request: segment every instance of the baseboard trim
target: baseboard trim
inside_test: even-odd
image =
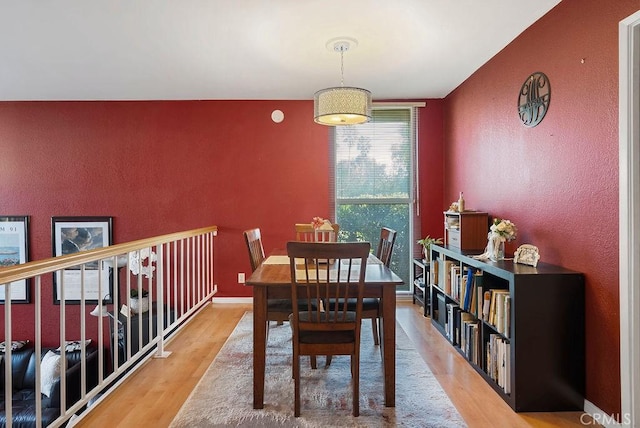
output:
[[[212,299],[212,302],[219,303],[230,304],[247,303],[251,304],[253,301],[253,297],[218,297],[214,296]],[[396,300],[399,301],[409,301],[412,299],[411,295],[397,295]]]
[[[232,304],[239,304],[237,303],[249,304],[253,303],[253,298],[251,297],[213,297],[211,301],[215,303]]]

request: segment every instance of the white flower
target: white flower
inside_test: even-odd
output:
[[[155,266],[151,265],[157,261],[156,253],[149,248],[145,248],[138,251],[134,251],[129,253],[129,267],[131,272],[135,275],[142,274],[147,278],[151,278],[155,270]],[[143,264],[146,259],[149,259],[147,266]]]
[[[511,221],[503,219],[494,218],[493,223],[490,227],[489,239],[495,238],[499,238],[500,242],[510,241],[516,238],[517,234],[517,229],[515,225]]]

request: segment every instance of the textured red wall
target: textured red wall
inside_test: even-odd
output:
[[[220,296],[251,296],[251,288],[237,284],[237,272],[251,272],[242,231],[254,227],[261,227],[266,251],[283,246],[293,235],[293,223],[310,221],[313,216],[328,217],[328,128],[312,122],[313,106],[312,101],[169,101],[161,102],[0,102],[0,215],[30,215],[30,260],[51,257],[51,216],[114,216],[114,243],[216,224],[220,228],[216,243],[216,279]],[[13,312],[15,338],[33,338],[31,305],[14,305]],[[420,120],[434,128],[435,136],[430,138],[428,127],[421,131],[427,145],[442,145],[441,109],[421,109]],[[69,339],[78,338],[79,306],[68,308]],[[43,297],[45,318],[56,314],[49,282],[45,282]],[[438,153],[440,169],[432,169],[429,174],[435,180],[442,180],[441,146],[421,151]],[[59,326],[55,317],[45,326],[44,336],[55,340]],[[285,112],[285,120],[277,125],[269,118],[274,108]],[[427,199],[441,198],[442,186],[430,190]]]
[[[489,211],[491,215],[511,219],[519,227],[519,235],[511,250],[524,242],[539,246],[542,260],[586,273],[586,399],[608,413],[620,412],[618,230],[618,22],[636,11],[640,5],[637,0],[606,2],[598,0],[565,0],[531,27],[446,98],[445,119],[445,197],[452,201],[463,190],[469,208]],[[526,128],[519,123],[516,106],[520,87],[528,75],[537,71],[543,71],[551,81],[551,106],[545,118],[536,128]]]
[[[429,100],[424,108],[419,109],[420,115],[418,122],[418,139],[420,143],[418,149],[419,186],[418,191],[420,210],[420,218],[421,236],[443,237],[443,209],[445,205],[443,197],[444,181],[444,135],[443,116],[444,100]]]

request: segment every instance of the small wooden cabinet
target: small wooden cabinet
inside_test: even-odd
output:
[[[488,241],[487,237],[489,230],[489,218],[488,213],[484,212],[472,211],[457,212],[453,211],[444,211],[444,243],[447,247],[463,251],[477,251],[482,252],[486,246]]]

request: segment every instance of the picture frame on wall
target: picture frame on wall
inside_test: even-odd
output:
[[[7,267],[25,263],[29,261],[28,244],[28,234],[29,216],[0,216],[0,267]],[[10,292],[10,298],[12,303],[30,303],[30,282],[27,278],[22,280],[14,281],[9,284]],[[4,304],[6,297],[6,284],[0,285],[0,304]]]
[[[54,273],[54,304],[60,304],[62,294],[66,304],[80,304],[82,297],[82,281],[84,281],[84,296],[85,302],[90,304],[99,302],[112,303],[112,269],[103,263],[94,262],[81,266],[76,266]],[[112,231],[113,217],[52,217],[52,239],[53,255],[57,257],[82,251],[105,247],[112,245]],[[99,295],[99,289],[100,277],[102,281],[102,296]],[[64,293],[61,292],[64,286]]]

